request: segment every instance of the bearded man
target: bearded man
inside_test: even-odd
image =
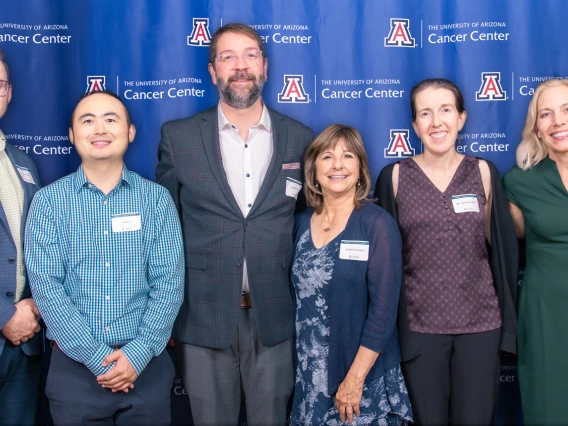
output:
[[[174,327],[173,336],[184,383],[189,397],[194,423],[200,425],[234,425],[238,423],[241,401],[245,402],[248,425],[286,425],[286,407],[294,385],[293,357],[294,305],[288,278],[293,246],[293,215],[303,180],[303,153],[313,137],[313,132],[302,124],[268,108],[260,97],[269,65],[262,40],[251,27],[241,24],[229,24],[217,29],[211,40],[208,68],[213,82],[218,88],[220,101],[217,106],[188,118],[164,123],[158,153],[157,181],[169,190],[178,208],[184,236],[186,263],[185,299]]]

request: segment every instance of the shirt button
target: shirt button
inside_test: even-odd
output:
[[[251,225],[251,221],[249,220],[248,219],[245,223],[247,227],[248,226]]]
[[[236,264],[238,267],[242,266],[243,263],[242,260],[236,260]]]
[[[106,332],[109,332],[110,331],[110,327],[107,326],[105,329]]]
[[[106,262],[105,266],[108,267],[110,266],[110,263],[108,262]]]
[[[447,209],[450,207],[447,205],[444,206],[446,210]]]
[[[88,188],[91,189],[93,185],[92,184],[88,184]]]
[[[446,213],[449,217],[450,214],[449,209],[448,211],[447,209]]]
[[[10,292],[7,292],[5,293],[6,297],[11,298],[14,296],[14,293]]]
[[[448,217],[447,220],[449,222],[452,220]]]
[[[105,205],[109,204],[108,203],[106,200],[102,203]]]
[[[245,144],[244,147],[247,148],[248,148],[248,144]]]
[[[108,296],[105,296],[105,300],[109,301],[110,300],[110,296],[106,295]]]
[[[105,230],[104,233],[104,235],[107,235],[108,233],[109,232]]]
[[[16,260],[12,257],[9,257],[8,260],[9,263],[14,263],[15,261]]]
[[[249,208],[253,205],[249,203],[247,206],[248,206]]]
[[[442,197],[445,198],[446,196],[446,194],[442,194]]]
[[[247,172],[246,177],[250,177],[250,174],[248,173]]]

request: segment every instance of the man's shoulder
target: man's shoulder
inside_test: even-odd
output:
[[[305,133],[313,136],[313,132],[310,128],[299,121],[276,111],[267,106],[272,120],[278,120],[282,125],[287,126],[289,130],[292,129],[299,132]]]
[[[151,202],[158,202],[165,197],[170,199],[170,195],[166,188],[159,184],[155,182],[145,178],[137,173],[129,170],[128,171],[131,182],[136,189],[146,194],[144,198]]]
[[[19,149],[15,146],[8,142],[6,142],[5,148],[6,152],[19,162],[30,164],[34,164],[35,165],[34,161],[31,156],[22,150]],[[23,166],[26,164],[17,164]]]
[[[74,178],[77,172],[73,172],[43,187],[36,192],[34,199],[43,200],[41,199],[52,200],[58,200],[67,199],[67,197],[63,198],[57,198],[57,196],[67,193],[74,187]]]
[[[172,120],[165,122],[163,126],[166,128],[184,128],[189,127],[198,126],[204,121],[211,120],[216,118],[217,110],[217,105],[197,113],[192,116],[178,119]]]

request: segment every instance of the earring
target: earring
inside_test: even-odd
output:
[[[357,182],[357,187],[359,187],[361,185],[360,178]]]
[[[316,179],[315,183],[315,187],[318,188],[319,188],[319,183]]]

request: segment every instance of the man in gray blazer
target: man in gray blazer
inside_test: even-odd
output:
[[[295,206],[303,181],[303,153],[314,135],[309,128],[266,107],[260,96],[265,81],[268,64],[262,40],[254,30],[243,24],[229,24],[218,29],[211,39],[209,71],[220,96],[219,105],[189,118],[163,124],[156,180],[169,190],[178,208],[184,234],[186,262],[185,299],[173,332],[183,380],[189,396],[194,423],[200,425],[237,425],[241,400],[245,402],[248,425],[282,425],[286,423],[286,408],[294,383],[293,357],[294,312],[293,297],[288,277],[293,248],[292,234]]]
[[[21,425],[35,424],[40,384],[40,355],[41,346],[38,308],[32,298],[26,275],[23,254],[23,243],[27,212],[34,194],[40,187],[39,178],[33,161],[28,155],[7,142],[4,134],[0,130],[0,372],[0,424]],[[12,88],[9,78],[9,71],[3,55],[0,50],[0,118],[4,115],[12,96]]]

